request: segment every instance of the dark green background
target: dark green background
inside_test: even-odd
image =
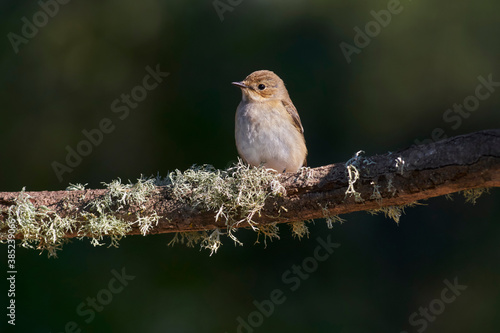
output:
[[[283,78],[303,121],[311,167],[345,161],[361,148],[369,155],[398,149],[429,138],[434,128],[442,128],[447,137],[500,126],[500,87],[455,129],[442,118],[445,111],[474,92],[480,75],[500,82],[499,1],[401,1],[402,12],[392,16],[390,23],[348,64],[338,45],[342,42],[353,44],[354,29],[374,20],[369,11],[386,9],[388,1],[242,1],[220,19],[211,1],[112,1],[93,3],[73,0],[61,8],[16,55],[6,35],[10,32],[20,34],[24,15],[30,20],[40,8],[36,2],[15,1],[0,3],[0,191],[63,189],[71,182],[97,187],[118,177],[125,180],[206,163],[222,169],[237,158],[233,135],[235,111],[241,92],[229,84],[258,69],[271,69]],[[246,318],[255,308],[252,302],[268,299],[273,289],[285,290],[286,299],[254,332],[418,332],[407,320],[411,314],[440,296],[446,279],[468,286],[427,328],[427,332],[497,332],[500,328],[500,263],[499,191],[494,189],[473,207],[456,194],[454,202],[439,198],[426,201],[426,205],[408,209],[399,226],[384,217],[358,213],[343,216],[348,222],[329,231],[321,219],[311,226],[309,239],[298,241],[292,237],[288,226],[281,226],[281,241],[253,246],[255,235],[248,230],[237,233],[246,246],[237,248],[227,239],[217,255],[182,246],[166,247],[171,235],[127,237],[118,248],[92,247],[87,240],[67,244],[56,260],[24,248],[17,249],[17,325],[9,328],[2,309],[0,330],[10,332],[62,332],[67,321],[76,321],[83,332],[236,332],[238,316]],[[111,119],[116,128],[60,183],[50,165],[55,161],[64,162],[68,145],[74,148],[83,137],[82,130],[96,128],[103,117]],[[157,66],[171,75],[122,121],[110,108],[111,102],[142,82],[146,66]],[[282,281],[282,274],[313,254],[319,235],[342,245],[292,293]],[[94,297],[112,278],[111,269],[122,270],[136,278],[87,324],[74,310],[88,297]],[[7,285],[3,278],[0,306],[5,310]]]

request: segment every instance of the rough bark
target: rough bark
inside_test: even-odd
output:
[[[350,160],[347,165],[353,165],[359,173],[359,178],[352,186],[359,195],[358,199],[353,195],[346,195],[349,185],[348,170],[345,162],[300,171],[294,174],[282,174],[279,179],[286,190],[286,195],[268,198],[264,207],[258,215],[252,219],[260,224],[289,222],[320,218],[330,215],[346,214],[351,212],[378,209],[382,207],[404,205],[420,200],[469,189],[496,187],[500,187],[500,129],[483,131],[455,137],[429,144],[414,146],[395,152]],[[173,199],[168,186],[156,188],[148,201],[140,205],[131,205],[117,214],[118,218],[131,222],[135,220],[137,212],[155,211],[160,217],[158,225],[154,227],[151,233],[162,233],[205,230],[226,227],[223,221],[215,221],[215,212],[194,208],[184,202]],[[52,191],[26,192],[35,207],[45,206],[62,217],[69,216],[75,217],[81,224],[86,222],[80,216],[90,201],[104,195],[107,190],[97,189],[80,191]],[[8,208],[15,204],[15,200],[20,194],[16,192],[2,192],[0,196],[0,221],[6,220]],[[139,229],[135,226],[129,234],[140,234]],[[67,233],[66,238],[77,237],[75,233]],[[238,227],[249,226],[245,222]],[[375,193],[377,187],[380,197]],[[22,238],[22,234],[15,237]]]

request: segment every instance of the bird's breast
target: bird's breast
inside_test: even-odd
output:
[[[257,166],[262,164],[280,171],[300,168],[305,157],[306,151],[305,144],[303,136],[294,125],[291,117],[283,106],[281,102],[276,103],[260,103],[259,102],[247,103],[242,102],[238,107],[236,114],[235,129],[235,136],[237,148],[239,153],[249,164]]]

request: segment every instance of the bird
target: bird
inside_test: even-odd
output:
[[[295,172],[306,165],[307,150],[304,135],[304,130],[297,110],[292,102],[282,79],[272,71],[266,70],[258,70],[250,74],[242,81],[231,83],[241,89],[242,97],[235,114],[235,139],[238,152],[241,158],[248,164],[255,167],[262,166],[266,168],[273,169],[280,173]]]

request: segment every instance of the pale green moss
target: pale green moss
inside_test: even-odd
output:
[[[207,249],[211,251],[210,256],[214,253],[216,253],[219,248],[222,244],[221,239],[220,241],[220,236],[224,234],[218,228],[212,231],[211,231],[209,235],[204,235],[201,240],[200,244],[202,248]]]
[[[398,171],[402,176],[404,173],[405,161],[403,160],[401,156],[400,156],[395,159],[395,166],[398,170]]]
[[[328,205],[327,203],[324,207],[320,205],[319,205],[322,210],[323,216],[325,218],[328,229],[332,229],[333,227],[333,223],[338,223],[343,224],[346,220],[341,218],[337,215],[331,215],[328,209]]]
[[[311,168],[309,167],[303,167],[299,169],[300,173],[300,177],[306,178],[304,179],[307,180],[311,179],[313,173]]]
[[[156,212],[157,211],[153,211],[150,215],[145,216],[141,216],[138,212],[137,214],[137,218],[136,222],[138,225],[142,235],[145,236],[153,229],[153,225],[157,226],[159,221],[159,217]]]
[[[337,215],[331,215],[326,218],[327,227],[330,229],[334,228],[333,227],[333,223],[338,223],[342,224],[346,222],[346,220],[342,218]]]
[[[74,221],[69,217],[62,218],[52,213],[47,207],[43,206],[37,210],[30,200],[30,196],[25,193],[25,187],[19,194],[15,201],[15,205],[10,206],[7,212],[7,218],[4,227],[11,228],[15,230],[14,234],[24,234],[20,245],[26,248],[36,248],[42,250],[47,250],[50,256],[54,256],[57,250],[61,249],[63,244],[68,241],[65,237],[66,233],[74,231],[76,227]],[[8,230],[2,231],[2,238],[6,238]]]
[[[394,220],[397,224],[399,224],[400,218],[404,212],[404,208],[400,206],[389,206],[385,207],[382,207],[376,210],[372,210],[368,211],[370,214],[375,215],[379,213],[384,213],[385,217],[387,217]]]
[[[91,245],[98,246],[106,245],[102,242],[105,235],[110,238],[110,243],[108,247],[118,247],[119,242],[132,228],[131,224],[108,214],[104,214],[99,216],[91,216],[88,214],[86,223],[79,229],[78,235],[83,235],[79,238],[87,237],[91,238]]]
[[[263,236],[264,247],[267,247],[267,239],[271,240],[272,242],[273,238],[280,239],[279,234],[279,228],[277,224],[278,223],[269,223],[271,224],[260,225],[258,229],[257,238],[255,244],[258,244],[260,235],[264,235]]]
[[[227,228],[227,234],[236,244],[243,245],[235,236],[234,232],[241,223],[246,223],[257,233],[261,227],[252,218],[259,214],[269,196],[278,196],[286,193],[284,188],[278,180],[278,173],[262,167],[255,168],[247,165],[240,160],[237,164],[225,170],[218,170],[209,165],[194,167],[183,172],[177,170],[169,175],[170,182],[168,185],[174,198],[187,203],[194,207],[215,212],[215,221],[223,220]],[[208,248],[215,252],[218,248],[213,240],[223,233],[210,234],[209,240],[203,239],[201,243],[203,247]]]
[[[464,197],[466,202],[471,203],[474,205],[475,205],[478,198],[482,196],[481,195],[485,193],[489,193],[489,190],[486,188],[476,188],[474,189],[470,189],[462,191],[462,193]]]
[[[144,205],[157,186],[166,186],[175,198],[200,209],[214,211],[216,221],[223,220],[227,227],[227,234],[236,244],[241,244],[234,234],[238,225],[245,222],[255,231],[264,236],[264,243],[271,238],[278,238],[278,229],[275,224],[260,226],[252,219],[260,213],[268,196],[279,196],[287,193],[279,181],[277,172],[261,168],[252,168],[240,161],[228,170],[217,170],[210,166],[194,167],[184,172],[176,171],[171,173],[165,178],[147,179],[141,178],[135,183],[123,184],[120,179],[104,184],[107,190],[103,195],[89,202],[78,216],[62,218],[45,207],[35,208],[27,194],[22,191],[13,206],[7,212],[7,219],[2,224],[2,239],[6,239],[8,228],[12,227],[17,235],[22,234],[21,246],[48,250],[50,256],[54,255],[67,240],[66,233],[76,234],[79,238],[90,237],[92,245],[104,245],[104,238],[109,237],[111,246],[118,246],[119,240],[131,231],[135,223],[144,236],[159,222],[159,217],[155,211],[140,211],[132,223],[117,217],[121,211],[126,210],[129,205]],[[179,240],[190,245],[198,244],[214,253],[221,245],[221,237],[224,233],[218,229],[209,232],[177,234],[171,244]],[[84,190],[86,185],[78,184],[69,184],[67,191]],[[67,202],[62,203],[72,209]],[[80,198],[85,199],[85,192]]]
[[[75,184],[71,184],[70,182],[70,185],[65,189],[68,191],[72,191],[83,190],[81,191],[85,190],[85,186],[89,184],[84,184],[84,185],[80,183]]]
[[[253,219],[259,215],[269,197],[286,195],[285,189],[279,181],[279,176],[276,172],[263,168],[253,168],[240,161],[226,170],[217,170],[211,166],[193,167],[183,172],[176,170],[164,178],[148,179],[141,178],[135,183],[123,184],[120,179],[104,184],[107,190],[103,195],[89,202],[78,218],[81,222],[77,222],[76,217],[60,217],[46,207],[36,209],[23,189],[16,201],[7,211],[7,219],[1,224],[2,238],[6,240],[7,230],[10,226],[16,229],[16,234],[23,234],[22,246],[48,251],[49,256],[53,256],[67,240],[66,233],[78,234],[79,238],[89,237],[93,246],[104,245],[105,236],[110,238],[109,246],[118,246],[119,241],[137,225],[143,235],[148,234],[158,223],[159,217],[155,211],[140,210],[132,223],[116,217],[130,205],[144,205],[158,186],[165,186],[172,197],[188,204],[195,208],[214,212],[215,221],[223,221],[227,229],[226,233],[218,229],[209,231],[176,233],[168,245],[182,243],[191,246],[198,245],[202,248],[210,250],[211,255],[216,252],[222,244],[221,236],[226,235],[237,244],[242,245],[235,235],[237,229],[242,223],[251,227],[257,234],[257,244],[261,235],[266,246],[268,239],[279,238],[279,229],[276,223],[260,225]],[[363,158],[360,151],[346,163],[349,186],[345,194],[354,196],[356,202],[364,201],[355,189],[355,185],[360,177],[360,171],[364,164],[374,164],[371,160]],[[381,212],[398,223],[404,210],[411,205],[382,207],[369,213],[376,214]],[[290,223],[294,237],[301,238],[310,234],[305,220]],[[345,221],[339,217],[330,215],[327,207],[322,207],[328,228],[333,228],[333,223]],[[484,190],[463,191],[467,201],[474,202]],[[380,186],[373,182],[373,192],[370,198],[381,202]],[[81,184],[70,184],[67,190],[84,190],[85,186]],[[386,189],[394,195],[396,191],[390,178]],[[303,168],[300,177],[310,177],[310,169]],[[400,173],[404,164],[400,163]],[[80,197],[85,198],[85,191]]]
[[[190,232],[176,232],[173,238],[168,244],[168,246],[173,246],[178,243],[183,244],[189,247],[193,247],[199,243],[201,249],[207,249],[211,251],[210,256],[217,251],[222,244],[220,236],[225,234],[218,229],[212,231]]]
[[[66,233],[76,233],[80,238],[87,237],[91,238],[91,242],[94,246],[103,245],[104,236],[110,237],[110,246],[118,246],[119,240],[131,231],[133,224],[137,223],[143,235],[151,230],[153,224],[157,224],[159,218],[155,211],[146,216],[137,215],[137,220],[131,223],[118,218],[114,215],[127,205],[132,204],[141,204],[146,202],[149,195],[155,188],[153,180],[140,178],[136,184],[121,184],[120,180],[114,181],[109,184],[105,184],[108,190],[104,195],[89,202],[87,206],[88,210],[81,213],[79,217],[84,219],[85,223],[80,222],[76,217],[62,217],[42,205],[37,209],[31,202],[24,188],[16,199],[15,204],[9,207],[6,220],[2,227],[2,239],[6,239],[8,229],[13,227],[15,235],[23,235],[19,245],[29,248],[35,248],[42,251],[47,250],[49,256],[55,256],[57,251],[61,249],[63,244],[67,242]],[[83,184],[72,184],[66,189],[70,191],[85,189]]]
[[[295,221],[297,222],[293,222],[289,223],[290,226],[292,230],[292,235],[300,240],[305,236],[309,237],[309,231],[307,226],[306,225],[306,221]]]
[[[397,189],[394,187],[393,182],[393,178],[391,174],[390,177],[389,176],[387,186],[386,188],[389,193],[392,193],[393,198],[397,192]]]
[[[382,196],[379,190],[380,187],[376,182],[372,181],[371,184],[373,187],[373,191],[371,197],[370,195],[370,199],[375,200],[380,204],[382,201]]]
[[[345,198],[349,195],[354,197],[355,201],[359,203],[364,202],[364,200],[361,196],[361,193],[355,190],[354,185],[360,177],[360,170],[363,166],[363,164],[370,165],[376,163],[368,159],[361,156],[365,151],[360,150],[350,159],[344,164],[347,170],[348,175],[348,188],[345,193]]]
[[[122,184],[120,179],[114,180],[110,183],[102,183],[108,190],[101,198],[91,201],[87,206],[96,211],[100,214],[104,214],[110,212],[116,212],[131,204],[142,204],[146,202],[149,196],[155,189],[155,183],[154,179],[146,179],[141,177],[137,181],[137,183]]]
[[[405,212],[405,208],[417,206],[415,205],[423,205],[417,202],[413,202],[413,203],[403,205],[395,206],[391,206],[381,207],[378,209],[372,210],[368,210],[368,212],[372,215],[377,215],[378,213],[382,213],[387,217],[394,220],[397,224],[399,224],[400,218]]]
[[[189,247],[193,247],[197,244],[198,244],[202,241],[204,237],[207,237],[207,232],[205,231],[201,231],[203,232],[177,232],[175,233],[173,238],[168,244],[168,246],[172,246],[178,243],[182,244],[186,244]]]
[[[347,195],[354,196],[355,201],[358,202],[362,202],[365,200],[361,198],[361,193],[356,191],[354,187],[355,182],[359,179],[359,172],[357,168],[353,165],[349,165],[347,166],[348,176],[348,181],[349,183],[347,191],[346,189],[345,195],[347,198]]]

